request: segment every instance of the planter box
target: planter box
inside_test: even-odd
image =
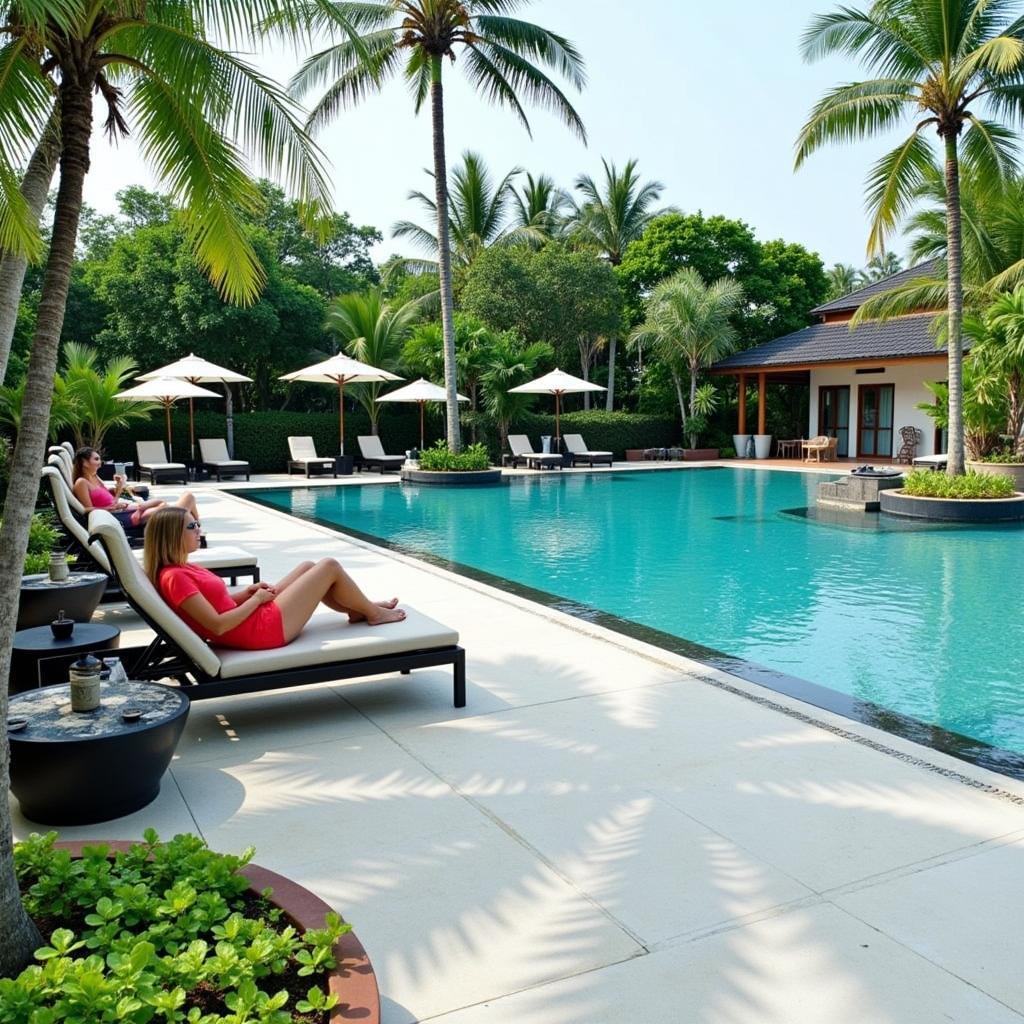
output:
[[[885,513],[926,520],[952,522],[995,522],[1024,520],[1024,493],[1008,499],[951,499],[908,496],[899,489],[882,491],[879,495],[880,509]]]
[[[719,457],[719,449],[711,449],[683,449],[682,454],[683,461],[702,461],[717,460]]]
[[[380,1024],[380,995],[373,968],[366,951],[353,932],[349,932],[339,938],[334,950],[337,967],[324,976],[328,991],[338,996],[338,1005],[330,1012],[329,1023],[336,1024],[355,1019],[362,1024]],[[267,888],[274,890],[268,900],[283,911],[286,918],[301,932],[324,927],[327,914],[333,909],[315,894],[287,877],[251,863],[241,869],[240,873],[247,879],[253,892],[260,893]],[[113,852],[126,851],[135,843],[117,840],[88,839],[79,841],[58,841],[54,848],[69,850],[74,858],[80,858],[83,846],[103,843]]]
[[[502,482],[502,473],[500,469],[491,469],[479,471],[440,471],[410,470],[402,469],[400,476],[402,482],[419,485],[434,486],[474,486],[498,484]]]
[[[644,449],[627,449],[625,452],[625,459],[630,462],[637,461],[644,461]]]
[[[1014,489],[1019,492],[1024,491],[1024,464],[1018,463],[1000,463],[984,462],[968,460],[966,464],[967,469],[982,474],[1009,477],[1014,483]]]

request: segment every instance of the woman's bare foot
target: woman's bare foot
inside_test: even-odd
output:
[[[396,597],[389,600],[383,601],[377,601],[373,603],[382,609],[389,610],[394,609],[398,603],[398,598]],[[367,617],[363,614],[349,610],[348,614],[350,623],[355,623],[365,621]],[[390,621],[397,621],[395,620],[387,620]],[[402,617],[404,618],[404,612]],[[376,622],[371,624],[377,624]]]
[[[406,617],[405,611],[394,607],[390,608],[377,606],[379,609],[379,613],[375,613],[371,612],[367,617],[367,621],[369,625],[377,625],[403,621]]]

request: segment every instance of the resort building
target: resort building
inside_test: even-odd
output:
[[[816,324],[745,351],[737,352],[713,365],[710,372],[738,377],[740,386],[737,435],[766,434],[766,388],[772,384],[806,384],[810,391],[806,437],[824,435],[835,438],[838,457],[888,459],[899,451],[901,428],[917,428],[917,456],[945,452],[945,438],[932,419],[916,406],[933,399],[924,382],[946,380],[946,347],[938,346],[933,328],[936,312],[927,310],[881,322],[868,322],[851,329],[850,320],[865,301],[913,278],[935,272],[935,262],[931,260],[812,309]],[[756,383],[759,392],[755,416],[747,416],[747,387]]]

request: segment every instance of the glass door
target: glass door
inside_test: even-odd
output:
[[[891,458],[892,454],[894,401],[894,385],[861,385],[859,392],[858,457],[878,457]]]
[[[850,390],[849,386],[829,386],[819,388],[819,415],[818,434],[837,438],[837,455],[842,458],[849,454],[849,412]]]

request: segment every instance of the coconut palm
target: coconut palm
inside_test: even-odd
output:
[[[1020,84],[1024,66],[1024,25],[1014,0],[878,0],[866,9],[843,7],[814,19],[803,39],[803,54],[808,61],[835,54],[858,57],[877,77],[834,88],[815,106],[797,141],[797,168],[824,143],[850,141],[887,132],[909,119],[912,129],[905,140],[875,163],[868,178],[868,202],[871,218],[868,253],[882,252],[886,237],[906,215],[935,158],[924,131],[934,129],[941,143],[946,192],[949,425],[949,474],[964,472],[964,433],[962,411],[962,231],[959,181],[961,161],[973,166],[984,179],[997,180],[1013,169],[1013,135],[997,118],[1019,119],[1024,111],[1024,91]]]
[[[168,0],[155,5],[123,0],[0,0],[0,247],[19,256],[41,253],[38,229],[10,168],[28,158],[44,134],[56,97],[60,118],[60,179],[17,440],[0,530],[0,717],[6,716],[11,644],[19,595],[19,581],[46,443],[55,372],[91,146],[94,93],[105,108],[108,136],[136,138],[158,177],[185,208],[184,223],[198,261],[227,298],[245,303],[256,297],[264,276],[245,233],[245,214],[260,206],[260,192],[249,174],[243,152],[265,173],[282,177],[306,199],[326,205],[329,192],[294,104],[281,90],[231,52],[208,41],[214,35],[226,45],[253,39],[252,27],[264,18],[287,13],[288,0]],[[5,804],[0,811],[0,975],[10,974],[26,962],[39,939],[19,903],[11,858],[10,821]],[[0,792],[8,787],[8,747],[0,740]]]
[[[646,320],[630,334],[630,343],[635,346],[650,346],[669,369],[676,389],[684,434],[693,433],[686,428],[689,418],[702,416],[715,403],[706,390],[701,395],[698,382],[700,371],[734,350],[739,339],[731,320],[743,301],[743,288],[734,280],[726,277],[707,286],[694,268],[685,268],[658,284],[644,303]],[[683,374],[689,375],[689,404],[683,398]]]
[[[308,0],[301,22],[278,22],[301,39],[311,32],[328,32],[336,39],[328,48],[311,56],[292,80],[293,89],[301,96],[321,86],[327,89],[313,109],[309,124],[314,129],[324,128],[343,108],[356,104],[401,69],[412,90],[417,113],[429,99],[433,130],[433,164],[442,321],[445,343],[445,384],[447,395],[447,435],[452,451],[461,447],[457,401],[448,182],[444,127],[443,67],[446,58],[461,61],[473,87],[491,102],[508,107],[529,132],[522,96],[553,111],[581,138],[586,138],[583,123],[561,89],[541,68],[553,69],[578,89],[585,83],[582,59],[571,42],[558,34],[509,16],[527,0],[339,0],[331,4]]]
[[[658,181],[641,182],[637,169],[637,161],[631,158],[619,172],[614,163],[602,159],[604,178],[600,185],[587,175],[580,175],[574,185],[584,200],[574,211],[569,235],[577,241],[595,248],[614,268],[621,264],[626,247],[641,236],[651,220],[672,210],[654,208],[665,187]],[[612,411],[614,402],[617,335],[613,332],[608,338],[609,368],[605,410]]]
[[[903,269],[902,259],[895,252],[887,251],[873,256],[865,267],[859,272],[858,277],[859,285],[864,286],[881,281],[898,273]]]
[[[984,329],[973,336],[974,344],[971,351],[971,360],[976,358],[999,373],[1006,382],[1007,415],[1006,432],[1011,439],[1010,445],[1018,454],[1024,446],[1024,336],[1024,285],[1020,285],[1013,292],[1000,295],[986,312],[982,321]]]
[[[558,187],[552,178],[546,175],[535,177],[527,172],[525,185],[520,189],[513,189],[513,199],[512,236],[535,246],[539,246],[562,235],[566,226],[567,213],[572,207],[572,200],[566,191]]]
[[[855,290],[859,283],[859,271],[853,266],[848,264],[836,263],[825,273],[829,283],[828,298],[832,299],[842,297]]]
[[[449,230],[453,263],[467,267],[483,248],[507,238],[506,225],[507,210],[513,197],[513,181],[522,171],[514,167],[495,185],[482,156],[467,150],[462,157],[462,163],[451,172],[451,181],[448,188],[449,202]],[[391,229],[395,237],[409,239],[422,250],[434,254],[438,253],[438,239],[435,233],[410,221],[399,221]],[[437,205],[435,199],[420,191],[414,190],[407,197],[418,203],[436,224]],[[428,269],[437,272],[437,263],[427,264]]]
[[[511,423],[531,406],[537,396],[533,394],[512,394],[509,390],[534,378],[537,365],[553,358],[553,348],[545,342],[536,342],[523,346],[506,334],[500,336],[490,353],[488,364],[481,377],[485,409],[498,426],[501,447],[505,448]]]

